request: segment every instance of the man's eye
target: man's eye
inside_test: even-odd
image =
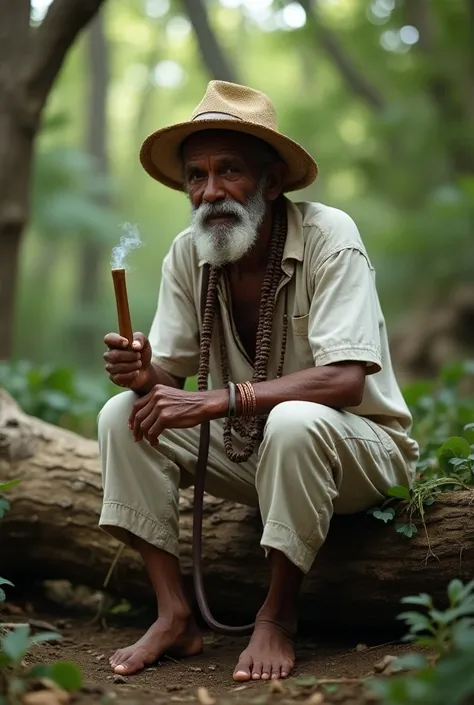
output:
[[[233,166],[226,166],[223,171],[224,174],[234,174],[239,173],[239,169],[237,167]]]
[[[201,178],[203,178],[203,174],[199,172],[190,172],[188,175],[188,182],[191,183],[192,183],[200,179]]]

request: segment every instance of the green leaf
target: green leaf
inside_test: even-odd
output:
[[[408,524],[396,524],[396,532],[405,535],[407,538],[411,538],[419,532],[415,524],[412,523]]]
[[[2,497],[0,497],[0,517],[1,519],[10,508],[10,504],[8,500]]]
[[[412,611],[408,611],[410,612],[405,612],[398,615],[397,619],[405,621],[406,625],[409,627],[411,634],[417,634],[420,632],[426,632],[424,631],[432,632],[433,628],[430,619],[425,615],[418,612]]]
[[[430,595],[426,593],[422,593],[412,596],[407,596],[402,598],[401,601],[402,604],[406,604],[423,606],[428,608],[432,608],[433,604],[432,599]]]
[[[12,662],[11,658],[6,654],[2,651],[0,651],[0,669],[10,666]]]
[[[338,691],[340,687],[339,684],[324,684],[323,683],[322,688],[325,692],[329,694],[334,693]]]
[[[463,428],[464,431],[473,430],[474,430],[474,422],[466,424]]]
[[[42,643],[50,641],[58,641],[62,638],[59,633],[51,632],[44,632],[36,635],[31,638],[31,643],[36,645]]]
[[[409,500],[410,498],[410,492],[409,488],[401,485],[390,487],[386,493],[386,496]]]
[[[398,658],[392,665],[395,670],[416,670],[424,668],[428,665],[425,657],[423,655],[415,653],[410,653]]]
[[[470,446],[467,440],[461,437],[451,437],[438,449],[437,454],[438,458],[444,458],[448,459],[454,457],[467,459],[471,451]]]
[[[9,632],[4,636],[1,642],[1,648],[4,653],[11,658],[14,663],[20,662],[28,650],[30,644],[30,640],[29,636],[30,632],[30,628],[27,624],[26,626],[20,626]]]
[[[389,508],[383,510],[381,509],[375,510],[372,515],[377,519],[382,521],[386,523],[393,520],[395,516],[396,512],[393,508],[389,507]]]
[[[83,681],[83,677],[81,672],[77,666],[74,663],[66,661],[59,661],[54,663],[51,670],[51,677],[62,689],[69,691],[75,691],[81,688]]]
[[[457,579],[453,579],[449,583],[447,591],[450,602],[454,604],[458,599],[459,596],[462,592],[464,586],[461,580]]]
[[[42,664],[37,664],[30,669],[29,674],[32,678],[50,678],[51,680],[52,665]]]
[[[17,485],[22,481],[18,479],[4,483],[0,483],[0,493],[2,493],[8,490]]]

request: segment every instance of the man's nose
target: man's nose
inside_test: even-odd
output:
[[[209,174],[207,180],[205,190],[203,195],[203,199],[205,202],[212,203],[216,202],[216,201],[225,199],[226,195],[223,186],[222,179],[217,175],[213,174]]]

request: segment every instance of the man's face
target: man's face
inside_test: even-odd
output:
[[[192,206],[191,228],[199,257],[215,266],[222,266],[239,260],[251,250],[258,238],[258,231],[267,211],[267,200],[265,192],[266,180],[262,170],[257,141],[245,135],[233,132],[215,130],[201,132],[189,138],[184,145],[183,154],[185,187]]]

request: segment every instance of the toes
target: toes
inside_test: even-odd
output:
[[[252,669],[252,679],[257,680],[257,679],[261,679],[262,675],[262,667],[263,665],[261,661],[254,661]]]
[[[261,677],[264,681],[270,679],[270,676],[272,672],[272,667],[270,662],[264,662],[262,666],[262,672]]]
[[[143,658],[138,654],[134,654],[127,659],[122,663],[115,666],[114,669],[115,673],[123,675],[130,675],[139,671],[143,669],[145,664]]]
[[[110,657],[109,662],[113,669],[114,668],[120,663],[127,659],[127,654],[123,652],[125,652],[125,650],[121,649],[122,650],[118,650]]]
[[[294,662],[288,661],[286,661],[282,664],[281,669],[281,678],[287,678],[292,670],[294,666]]]
[[[251,679],[252,660],[251,658],[242,654],[234,672],[233,677],[234,681],[247,681]]]
[[[272,668],[271,675],[271,679],[280,679],[282,676],[282,671],[280,667],[278,666],[273,666]]]

